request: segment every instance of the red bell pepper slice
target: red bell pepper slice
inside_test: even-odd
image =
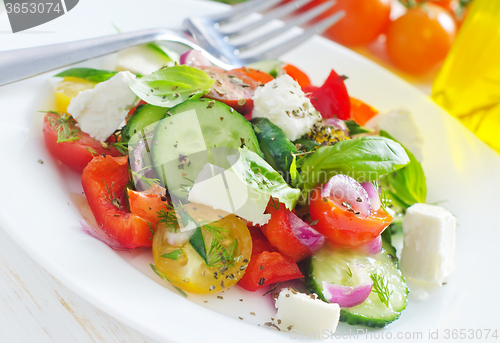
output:
[[[308,76],[303,71],[296,67],[290,64],[285,64],[282,68],[286,73],[288,75],[294,79],[297,83],[299,83],[300,87],[303,88],[311,85],[311,82]]]
[[[333,69],[325,82],[321,87],[309,86],[303,88],[303,90],[309,97],[313,106],[321,113],[322,117],[327,118],[336,117],[343,120],[349,119],[351,115],[351,105],[349,96],[343,78],[338,75]]]
[[[152,247],[152,240],[151,225],[148,221],[133,213],[128,212],[125,207],[125,188],[129,180],[127,160],[128,162],[128,156],[118,157],[114,157],[113,156],[96,156],[84,169],[82,175],[82,183],[84,191],[90,207],[100,228],[109,236],[122,246],[127,248],[148,247]]]
[[[260,230],[261,229],[249,227],[252,238],[252,256],[244,275],[237,284],[248,291],[255,291],[267,285],[275,283],[303,277],[303,276],[294,260],[290,257],[284,256],[277,252],[272,251],[272,247]]]

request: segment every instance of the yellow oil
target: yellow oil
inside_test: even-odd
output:
[[[453,46],[433,84],[432,97],[434,101],[460,120],[481,139],[500,153],[500,0],[474,0],[466,19]]]

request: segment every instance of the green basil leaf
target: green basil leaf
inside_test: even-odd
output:
[[[88,68],[71,68],[53,76],[56,77],[74,77],[96,82],[102,82],[107,80],[114,76],[118,72],[114,71],[103,70]]]
[[[382,176],[401,168],[409,163],[409,159],[403,147],[398,143],[386,138],[377,136],[368,136],[347,140],[341,141],[332,146],[321,147],[304,161],[299,179],[299,187],[308,190],[314,188],[317,184],[327,182],[329,178],[337,174],[345,174],[361,182],[378,180]]]
[[[358,124],[352,120],[346,120],[345,123],[348,129],[350,135],[354,135],[359,134],[373,132],[373,130],[368,128],[363,127]]]
[[[380,180],[380,183],[384,189],[388,192],[393,201],[405,209],[416,203],[425,203],[427,191],[425,174],[421,165],[412,153],[407,149],[403,147],[410,159],[410,164],[401,169],[389,174]],[[386,132],[384,131],[380,131],[381,136],[397,141]]]
[[[194,250],[195,250],[204,261],[207,265],[207,255],[205,243],[201,227],[198,226],[195,230],[196,230],[194,234],[191,237],[189,241]]]
[[[275,170],[262,158],[257,154],[251,151],[247,147],[239,148],[239,160],[230,167],[237,177],[248,186],[256,191],[278,199],[282,203],[289,209],[293,209],[300,195],[300,190],[290,187],[279,173]]]
[[[165,46],[161,44],[157,44],[156,42],[152,42],[152,43],[147,44],[147,46],[156,51],[162,55],[166,58],[165,64],[169,63],[170,62],[173,64],[177,63],[178,65],[180,62],[180,58],[179,54],[178,54],[173,51],[172,51]]]
[[[177,249],[165,254],[161,254],[161,257],[170,259],[175,260],[177,260],[178,259],[181,254],[182,256],[183,250],[181,249]]]
[[[182,65],[183,66],[174,66],[161,69],[148,75],[134,81],[129,87],[135,94],[148,103],[158,106],[167,107],[172,107],[189,99],[193,99],[198,98],[211,90],[214,80],[205,72],[196,68]]]

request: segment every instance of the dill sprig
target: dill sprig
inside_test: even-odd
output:
[[[386,307],[389,307],[389,302],[391,294],[392,296],[393,291],[389,291],[388,284],[390,283],[387,281],[385,281],[384,275],[372,274],[370,276],[373,282],[373,286],[372,291],[373,292],[377,293],[379,298],[382,303],[386,305]]]
[[[347,263],[346,264],[346,270],[345,270],[347,275],[350,277],[351,277],[353,276],[352,271]]]
[[[234,266],[234,256],[238,248],[238,240],[236,239],[234,240],[232,246],[226,247],[222,244],[220,240],[214,237],[211,242],[211,245],[207,254],[207,261],[206,263],[208,267],[221,267],[225,265],[228,266]]]
[[[171,281],[162,273],[152,264],[150,262],[150,265],[152,269],[159,277],[168,282],[171,283],[174,288],[182,295],[185,297],[187,297],[187,294],[179,288],[172,284]]]
[[[158,178],[148,178],[143,175],[139,174],[145,169],[150,167],[145,167],[139,171],[132,171],[132,175],[137,179],[141,180],[148,189],[152,187],[155,184],[160,185],[160,181],[161,182]]]
[[[103,180],[102,180],[104,184],[107,191],[107,196],[104,196],[104,198],[108,201],[114,206],[119,209],[122,209],[122,207],[120,199],[118,198],[113,190],[114,182],[111,183],[111,186],[108,186],[106,182]]]
[[[57,142],[58,143],[75,141],[81,139],[81,132],[76,126],[77,122],[73,117],[67,114],[54,111],[44,111],[44,113],[48,113],[55,114],[59,116],[59,118],[52,116],[48,116],[48,120],[50,124],[58,135]]]

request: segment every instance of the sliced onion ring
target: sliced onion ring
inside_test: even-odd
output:
[[[291,229],[293,234],[299,241],[303,245],[313,254],[317,252],[321,248],[325,242],[324,236],[315,230],[309,225],[305,222],[300,219],[295,213],[289,212],[288,216]]]
[[[360,280],[356,286],[343,286],[334,284],[324,281],[322,285],[323,290],[323,294],[327,301],[333,303],[337,303],[340,307],[347,308],[356,306],[362,303],[367,299],[371,292],[373,284],[373,281],[363,266],[359,265],[355,265],[350,267],[353,278]]]
[[[321,196],[329,199],[337,206],[347,211],[351,211],[362,218],[367,218],[371,212],[371,206],[369,197],[365,189],[357,181],[346,175],[334,175],[323,188],[321,192]]]
[[[190,50],[180,56],[180,64],[182,65],[186,65],[194,67],[199,67],[206,66],[210,67],[213,66],[211,62],[203,55],[201,51],[197,50]]]
[[[382,247],[382,239],[380,235],[379,236],[371,241],[365,244],[358,248],[362,251],[365,252],[370,255],[374,255],[380,252]]]
[[[361,184],[362,186],[366,191],[368,195],[370,200],[371,208],[374,212],[378,211],[380,209],[381,205],[380,197],[377,190],[373,184],[373,183],[368,181]]]
[[[338,118],[333,117],[333,118],[324,119],[323,122],[323,124],[336,127],[338,129],[342,131],[343,131],[346,136],[349,136],[349,131],[344,121]]]
[[[127,247],[122,245],[112,238],[107,235],[106,233],[101,230],[99,230],[90,225],[84,220],[80,220],[80,223],[84,232],[96,239],[106,244],[110,247],[115,250],[127,250],[131,249]]]

